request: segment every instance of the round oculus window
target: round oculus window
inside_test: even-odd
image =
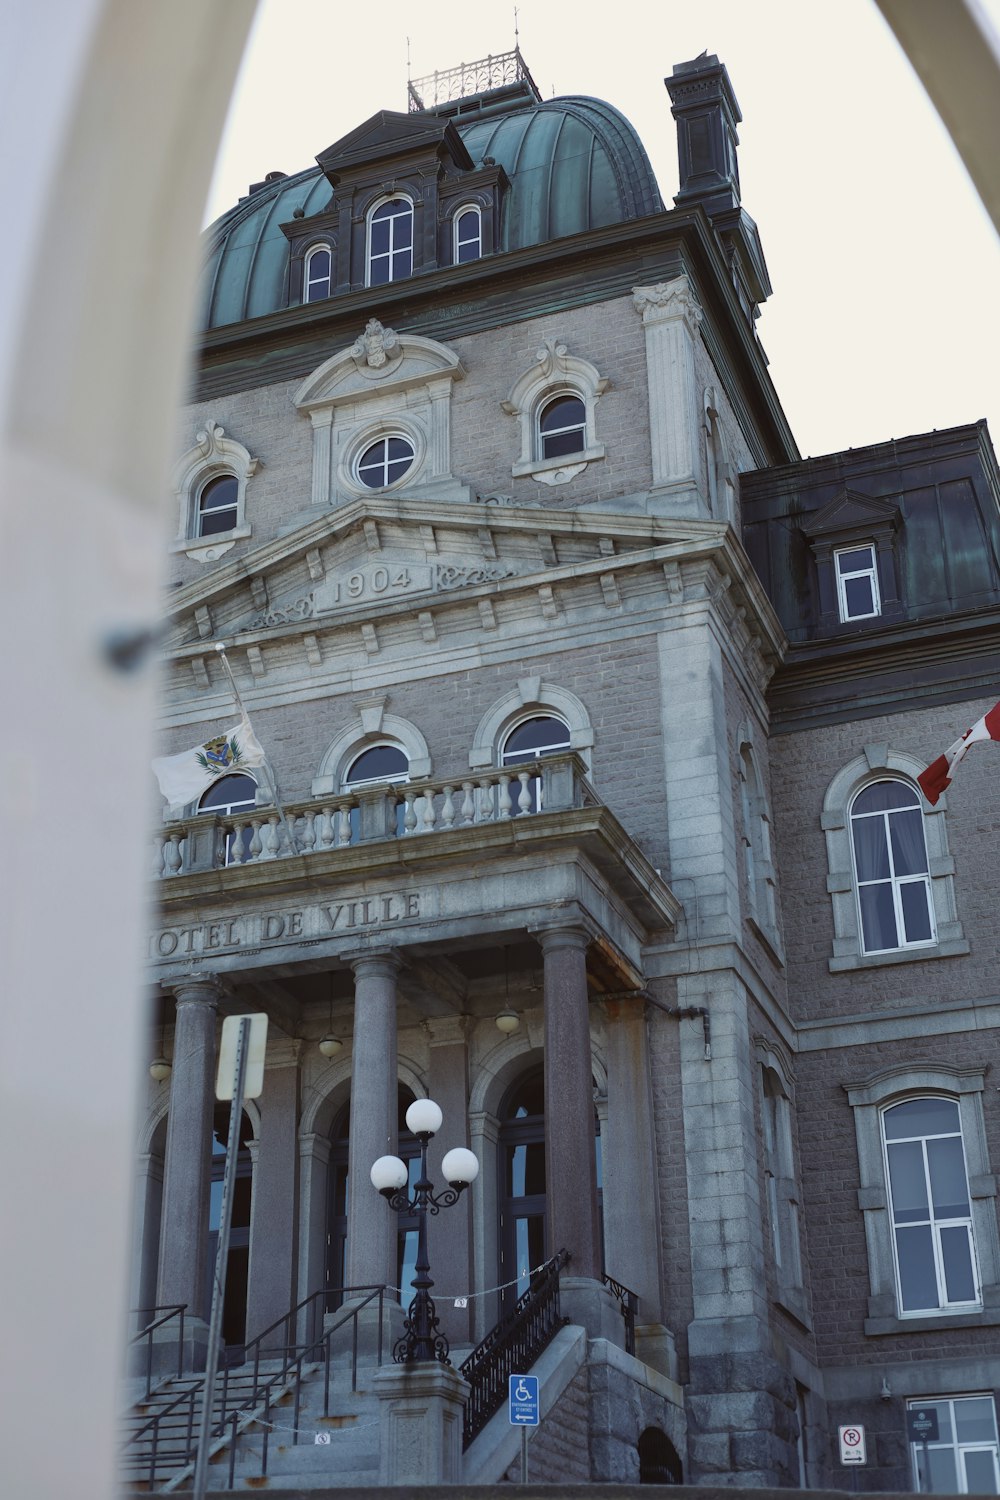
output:
[[[366,487],[377,489],[389,487],[403,477],[412,466],[415,455],[414,447],[407,439],[400,436],[391,436],[380,439],[365,450],[357,461],[357,477]]]

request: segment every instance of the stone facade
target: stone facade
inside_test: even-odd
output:
[[[226,1324],[233,1349],[312,1294],[409,1280],[415,1244],[366,1181],[376,1156],[416,1150],[400,1121],[409,1098],[434,1097],[446,1119],[429,1152],[433,1177],[448,1146],[472,1146],[482,1168],[468,1195],[430,1223],[430,1252],[443,1329],[457,1353],[487,1335],[548,1256],[569,1250],[563,1308],[587,1339],[531,1443],[533,1481],[658,1479],[754,1487],[838,1484],[838,1424],[865,1423],[870,1462],[852,1478],[858,1489],[911,1489],[919,1479],[905,1429],[906,1402],[976,1399],[999,1385],[1000,1270],[995,1189],[1000,1120],[989,1062],[996,1043],[995,776],[988,749],[974,751],[937,810],[918,800],[915,775],[992,702],[983,663],[995,658],[999,581],[956,561],[947,608],[930,615],[920,599],[927,485],[966,508],[940,546],[998,534],[995,459],[979,428],[928,439],[918,496],[917,447],[800,462],[769,379],[753,320],[769,288],[755,226],[741,209],[733,165],[713,161],[740,117],[724,69],[712,57],[682,66],[668,83],[683,132],[697,106],[713,126],[672,211],[596,220],[577,234],[413,274],[270,312],[205,334],[195,396],[179,428],[178,517],[164,655],[163,754],[205,744],[239,718],[232,677],[271,769],[231,764],[211,795],[166,809],[157,839],[149,970],[171,1076],[152,1085],[139,1158],[134,1299],[188,1305],[192,1363],[202,1351],[215,1165],[210,1154],[214,1044],[224,1014],[266,1011],[271,1022],[263,1094],[248,1107],[247,1181]],[[892,1107],[923,1099],[960,1117],[968,1174],[930,1226],[938,1301],[902,1285],[904,1202],[894,1205],[880,1133]],[[933,932],[884,943],[861,928],[851,840],[861,788],[911,797],[930,858],[881,877],[898,904],[932,899]],[[474,172],[446,110],[376,117],[344,152],[356,191],[368,151],[373,184],[439,136],[443,172]],[[831,624],[813,597],[842,548],[863,549],[877,510],[879,559],[901,579],[890,620],[875,612]],[[383,1476],[400,1481],[406,1422],[438,1406],[448,1417],[416,1482],[458,1476],[455,1384],[397,1402],[384,1380]],[[206,488],[227,458],[242,490],[229,529],[206,528]],[[944,1250],[973,1245],[972,1295],[951,1291]],[[530,93],[478,100],[484,121],[544,107]],[[965,1446],[942,1439],[936,1457],[965,1488]],[[634,1343],[604,1278],[634,1297]],[[252,193],[215,245],[259,211]],[[624,135],[632,173],[648,172],[636,140]],[[933,634],[935,669],[925,692],[920,673]],[[321,158],[337,195],[341,157]],[[942,465],[964,463],[961,494]],[[370,233],[346,213],[337,233]],[[955,690],[939,667],[954,653]]]

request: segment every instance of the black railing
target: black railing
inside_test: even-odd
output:
[[[532,1274],[529,1287],[514,1307],[472,1352],[460,1367],[460,1374],[472,1387],[465,1411],[463,1445],[466,1449],[506,1400],[510,1373],[526,1373],[565,1322],[560,1313],[559,1273],[569,1260],[568,1251],[562,1250]]]
[[[148,1400],[152,1387],[152,1369],[154,1342],[154,1334],[165,1327],[174,1319],[178,1319],[177,1344],[177,1376],[181,1376],[183,1368],[185,1315],[187,1309],[185,1305],[160,1305],[149,1308],[133,1309],[128,1316],[144,1323],[139,1330],[129,1341],[129,1351],[145,1341],[146,1345],[145,1395]],[[149,1322],[145,1322],[146,1317],[157,1314],[163,1314]],[[163,1337],[158,1343],[167,1342]],[[130,1358],[129,1374],[132,1374]]]
[[[226,1365],[217,1378],[209,1440],[229,1439],[228,1489],[234,1488],[237,1441],[241,1424],[260,1419],[263,1434],[260,1452],[262,1478],[267,1475],[272,1406],[291,1393],[292,1447],[298,1443],[303,1377],[307,1366],[324,1363],[324,1416],[330,1416],[330,1384],[335,1335],[350,1325],[351,1390],[357,1390],[359,1316],[366,1308],[377,1307],[376,1363],[381,1367],[384,1351],[384,1307],[386,1287],[370,1286],[322,1289],[303,1300],[246,1344],[242,1366]],[[195,1461],[195,1418],[203,1400],[204,1376],[192,1376],[189,1384],[130,1436],[122,1451],[132,1482],[144,1477],[151,1490],[159,1471],[169,1468],[174,1475]],[[327,1307],[351,1299],[324,1328]],[[298,1327],[306,1331],[305,1343],[288,1342]],[[273,1367],[262,1371],[262,1363]]]
[[[602,1280],[619,1302],[621,1314],[625,1325],[625,1352],[635,1356],[635,1322],[639,1299],[638,1295],[605,1273]]]

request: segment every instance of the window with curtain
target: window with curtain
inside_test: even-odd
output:
[[[899,1311],[901,1316],[958,1308],[973,1308],[981,1304],[968,1178],[958,1102],[951,1098],[933,1096],[909,1099],[883,1110],[882,1124],[892,1228]]]
[[[866,785],[853,800],[850,817],[854,870],[864,953],[873,953],[932,944],[936,939],[923,817],[917,790],[906,781],[885,779]]]

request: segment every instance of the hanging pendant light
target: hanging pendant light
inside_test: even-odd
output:
[[[505,1005],[495,1018],[495,1025],[500,1032],[505,1035],[511,1035],[519,1029],[521,1023],[518,1014],[511,1008],[509,996],[509,959],[508,950],[505,946],[504,951],[505,985]]]
[[[324,1058],[331,1059],[337,1056],[343,1049],[343,1042],[333,1034],[333,979],[331,974],[330,985],[329,1016],[327,1031],[318,1044],[318,1050]]]

